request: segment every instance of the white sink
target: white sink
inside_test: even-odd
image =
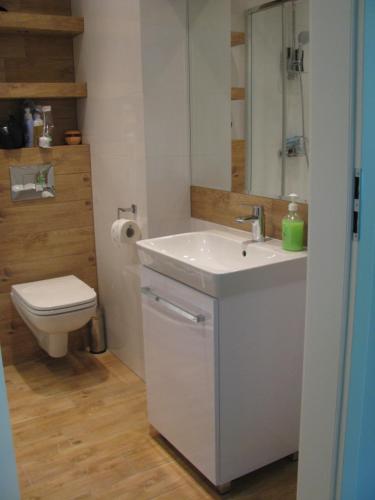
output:
[[[290,280],[305,279],[307,252],[287,252],[283,250],[279,240],[271,239],[263,243],[249,242],[249,233],[228,229],[228,231],[213,230],[181,234],[145,240],[137,242],[141,262],[145,266],[215,297],[230,295],[253,289],[257,289],[277,283],[286,283]]]

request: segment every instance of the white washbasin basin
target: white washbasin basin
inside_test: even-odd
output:
[[[230,295],[254,288],[259,289],[264,284],[269,285],[269,279],[285,274],[285,280],[289,276],[295,280],[299,275],[305,280],[307,252],[287,252],[282,249],[280,240],[270,239],[263,243],[249,242],[249,234],[242,231],[229,231],[212,230],[187,233],[145,240],[137,242],[140,259],[143,265],[186,284],[215,297]],[[268,273],[266,268],[272,269],[272,274]]]

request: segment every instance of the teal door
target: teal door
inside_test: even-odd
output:
[[[17,473],[10,425],[6,389],[4,381],[3,368],[1,356],[1,351],[0,354],[0,496],[1,500],[19,500],[19,491]]]
[[[375,0],[365,0],[364,35],[363,131],[362,142],[362,166],[360,229],[360,237],[358,249],[357,280],[354,327],[351,360],[349,393],[344,452],[343,476],[341,487],[341,500],[375,500],[375,494]]]

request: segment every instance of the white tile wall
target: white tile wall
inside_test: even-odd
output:
[[[85,141],[91,145],[96,243],[100,301],[105,310],[109,348],[140,376],[144,377],[142,321],[139,288],[139,261],[135,246],[115,247],[110,238],[110,228],[117,215],[117,208],[135,203],[138,208],[138,221],[144,237],[160,235],[188,230],[190,226],[190,188],[187,53],[187,21],[186,0],[113,0],[106,2],[99,0],[72,0],[73,14],[85,16],[85,33],[75,39],[76,80],[88,81],[88,98],[78,103],[79,124]]]
[[[149,237],[188,231],[190,226],[190,190],[191,178],[190,174],[188,62],[187,7],[187,0],[140,0],[142,57],[144,102],[147,185]]]
[[[231,23],[233,31],[245,31],[246,28],[245,23],[245,17],[244,15],[245,11],[268,2],[268,0],[231,0]]]
[[[243,44],[232,48],[231,53],[231,64],[232,86],[237,87],[246,87],[246,48]],[[246,32],[245,12],[251,8],[261,4],[263,0],[230,0],[231,6],[231,31]],[[246,132],[246,106],[244,101],[233,101],[231,109],[232,113],[232,139],[244,139]]]
[[[283,74],[280,67],[280,57],[282,45],[282,6],[276,6],[272,8],[258,12],[252,17],[251,29],[252,57],[251,67],[256,69],[252,72],[251,80],[252,94],[248,101],[251,141],[250,153],[251,157],[251,191],[257,194],[274,197],[278,197],[281,193],[282,183],[282,159],[280,155],[283,139],[282,135],[283,125]]]
[[[231,188],[231,103],[230,90],[231,86],[230,49],[230,2],[226,0],[189,0],[189,28],[190,76],[191,128],[192,132],[191,145],[192,183],[196,185],[228,190]]]
[[[91,144],[95,222],[100,300],[105,309],[110,348],[139,375],[143,376],[143,346],[139,288],[139,261],[134,247],[114,247],[110,239],[110,228],[119,206],[138,205],[138,221],[144,237],[164,235],[190,230],[189,100],[188,76],[187,0],[72,0],[73,14],[85,16],[85,33],[75,39],[76,79],[88,81],[88,98],[79,102],[79,125],[83,132],[84,141]],[[195,36],[205,39],[206,54],[202,49],[202,43],[197,43],[192,70],[198,89],[193,117],[201,130],[192,137],[195,164],[193,184],[230,189],[230,29],[243,30],[243,11],[262,0],[211,0],[204,2],[192,0],[191,21],[197,20]],[[233,131],[235,138],[242,138],[244,109],[238,104]],[[235,65],[233,85],[242,86],[244,68]],[[229,25],[231,3],[233,28]],[[206,30],[207,21],[212,28]],[[302,19],[298,25],[304,27]],[[223,65],[223,57],[228,64]]]
[[[138,220],[143,233],[147,236],[147,203],[144,140],[142,77],[140,36],[140,19],[139,2],[131,0],[112,0],[106,3],[99,0],[72,0],[73,13],[85,17],[85,34],[75,39],[76,78],[88,82],[88,98],[79,103],[79,125],[83,132],[84,141],[90,143],[91,148],[96,243],[100,301],[105,311],[109,348],[138,374],[143,377],[143,346],[139,288],[139,264],[135,249],[131,247],[116,248],[110,238],[110,228],[117,215],[117,208],[135,203],[139,211]]]

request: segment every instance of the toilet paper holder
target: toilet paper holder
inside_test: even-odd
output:
[[[118,219],[122,218],[122,214],[128,213],[132,213],[134,216],[135,217],[137,213],[137,206],[134,204],[133,204],[129,207],[125,208],[121,208],[121,207],[117,209],[117,219]]]

